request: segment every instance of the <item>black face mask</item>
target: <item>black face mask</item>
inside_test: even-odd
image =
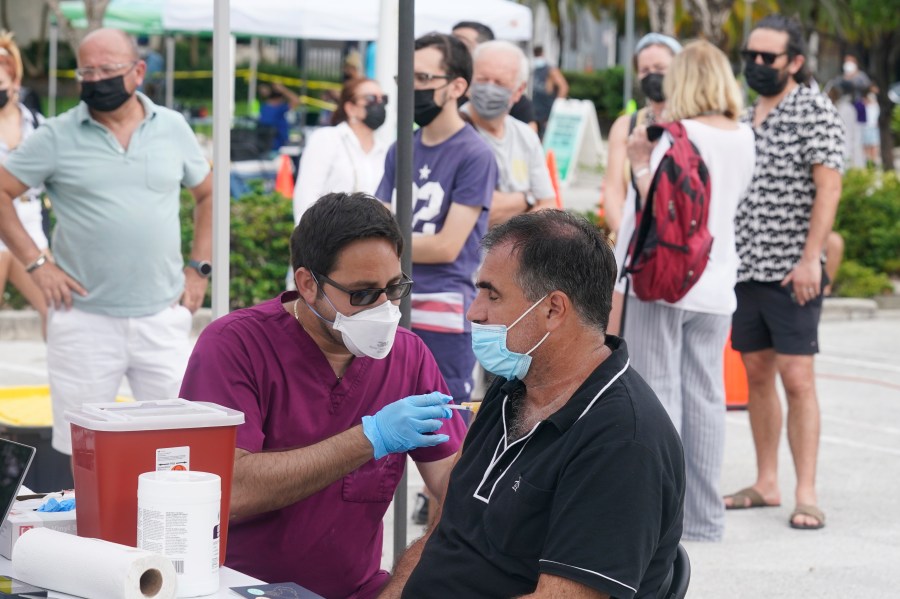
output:
[[[661,102],[665,101],[665,96],[663,90],[663,81],[664,75],[657,73],[650,73],[640,80],[640,86],[645,97],[654,102]]]
[[[373,130],[377,129],[384,124],[386,117],[386,108],[383,102],[371,103],[366,106],[366,114],[362,121],[364,125]]]
[[[96,81],[81,81],[81,88],[80,99],[86,103],[91,109],[103,112],[107,112],[115,110],[124,104],[133,95],[127,91],[124,82],[124,75]]]
[[[770,97],[779,95],[786,88],[790,75],[786,71],[783,77],[780,70],[772,67],[754,62],[745,62],[744,73],[748,86],[762,96]]]
[[[431,123],[441,112],[444,107],[437,105],[434,99],[434,89],[426,89],[424,90],[414,90],[414,122],[420,127],[424,127]]]

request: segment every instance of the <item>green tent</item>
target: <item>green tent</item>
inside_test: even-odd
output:
[[[104,26],[123,30],[133,34],[144,34],[148,35],[165,33],[163,26],[162,14],[167,0],[111,0],[106,11],[103,22]],[[84,2],[80,0],[66,0],[60,3],[61,11],[74,27],[80,29],[86,29],[88,25]]]

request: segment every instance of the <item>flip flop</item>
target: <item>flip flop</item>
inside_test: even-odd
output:
[[[753,508],[772,507],[779,507],[781,504],[773,504],[767,503],[761,494],[752,487],[747,487],[731,495],[727,495],[722,499],[732,499],[732,505],[726,505],[726,509],[731,510],[736,510]]]
[[[792,528],[800,530],[817,530],[825,527],[825,515],[819,508],[813,505],[805,504],[797,504],[789,519],[789,523]],[[799,515],[803,515],[808,516],[817,520],[817,524],[799,524],[794,521],[794,518]]]

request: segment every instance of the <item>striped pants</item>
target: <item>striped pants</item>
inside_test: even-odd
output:
[[[644,302],[630,296],[626,311],[625,334],[632,365],[656,393],[681,436],[685,454],[686,495],[683,539],[694,541],[721,541],[724,530],[724,505],[718,488],[724,451],[725,409],[723,370],[723,351],[730,325],[730,316],[687,311],[659,303]]]

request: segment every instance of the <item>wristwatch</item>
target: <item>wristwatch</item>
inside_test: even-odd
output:
[[[528,207],[528,210],[533,209],[536,204],[536,199],[534,195],[531,191],[523,192],[525,201]]]
[[[204,278],[210,278],[212,271],[212,264],[208,261],[199,261],[191,259],[189,260],[187,265],[197,271],[200,276]]]

